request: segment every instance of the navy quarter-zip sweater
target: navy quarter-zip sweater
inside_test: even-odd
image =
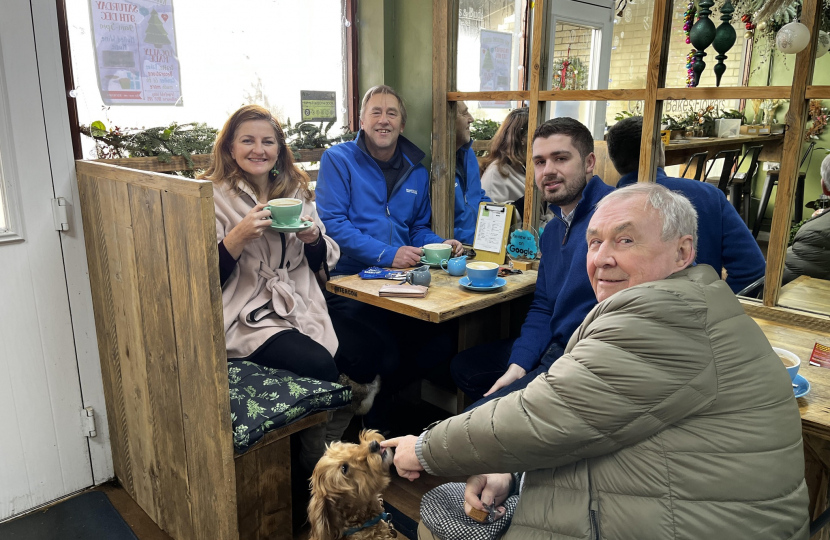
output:
[[[656,182],[673,191],[679,192],[689,199],[698,212],[698,231],[696,264],[706,264],[713,267],[720,276],[721,268],[726,268],[728,276],[726,281],[733,292],[737,293],[757,280],[764,276],[766,263],[759,247],[748,228],[722,192],[714,186],[708,183],[689,179],[668,177],[662,168],[657,168]],[[617,189],[637,182],[637,172],[632,172],[621,177],[617,184]]]
[[[341,257],[332,274],[353,274],[371,266],[390,267],[399,248],[403,246],[419,247],[431,243],[440,243],[445,241],[430,229],[431,214],[428,171],[420,163],[426,154],[401,135],[397,142],[403,156],[405,172],[399,178],[388,197],[385,176],[375,160],[354,141],[338,144],[325,151],[321,159],[315,192],[318,213],[326,228],[326,233],[341,247]],[[358,135],[358,140],[365,136],[362,129]]]
[[[571,225],[567,226],[562,218],[561,209],[555,205],[550,206],[557,217],[548,222],[540,239],[541,257],[534,298],[519,337],[513,345],[510,361],[529,371],[538,366],[541,358],[552,342],[556,341],[563,349],[571,336],[597,302],[588,277],[586,264],[587,254],[586,230],[598,201],[615,189],[603,182],[599,176],[593,176],[584,189],[580,200],[575,209]]]

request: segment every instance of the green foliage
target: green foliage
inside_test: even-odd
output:
[[[80,125],[80,132],[96,140],[96,157],[105,159],[112,158],[143,157],[157,156],[160,162],[169,162],[172,156],[182,156],[190,168],[193,168],[192,154],[203,154],[211,152],[218,131],[202,123],[193,123],[179,124],[175,122],[165,127],[156,127],[139,130],[117,127],[108,130],[102,121],[95,121],[90,126]]]
[[[250,398],[247,402],[247,415],[250,419],[260,415],[265,416],[265,409],[255,401]]]
[[[635,116],[635,114],[627,110],[623,110],[615,114],[614,119],[618,122],[631,117]]]
[[[673,130],[680,130],[685,129],[686,125],[684,119],[678,119],[674,117],[669,115],[664,115],[661,120],[662,124],[666,126],[666,129]]]
[[[719,118],[728,119],[739,119],[744,120],[744,114],[740,111],[733,109],[727,111],[722,111]]]
[[[477,119],[473,121],[470,130],[472,140],[491,140],[494,136],[500,126],[500,123],[487,119]]]

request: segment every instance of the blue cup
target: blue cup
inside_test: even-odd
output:
[[[499,265],[493,262],[474,261],[466,264],[466,270],[472,286],[477,287],[488,287],[494,284],[498,274]]]
[[[467,256],[460,256],[449,259],[443,259],[441,262],[441,268],[453,276],[464,276],[466,269],[466,264]]]
[[[773,347],[774,352],[778,355],[785,367],[792,381],[794,381],[799,369],[801,361],[799,357],[793,353],[785,349]]]

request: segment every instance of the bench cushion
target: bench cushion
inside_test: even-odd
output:
[[[351,404],[351,387],[299,376],[289,371],[269,368],[251,362],[240,360],[228,361],[229,387],[234,446],[237,453],[243,453],[263,437],[266,432],[282,427],[316,412],[336,409]]]

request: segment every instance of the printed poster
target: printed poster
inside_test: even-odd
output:
[[[513,34],[481,29],[480,34],[480,91],[510,91],[510,72],[512,57]],[[506,101],[479,102],[479,107],[494,108],[510,108],[510,102]]]
[[[176,44],[172,0],[126,0],[120,1],[90,0],[92,34],[96,55],[99,89],[103,102],[108,105],[173,105],[180,104],[181,96],[180,72]]]

